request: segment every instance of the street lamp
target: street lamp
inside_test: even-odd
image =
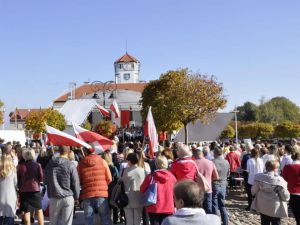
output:
[[[236,108],[232,111],[231,112],[235,114],[235,127],[236,141],[237,146],[238,144],[238,136],[237,121],[237,113],[239,112]]]
[[[103,106],[105,109],[105,97],[107,92],[110,91],[111,93],[109,97],[111,100],[111,98],[115,98],[114,91],[116,91],[117,87],[116,83],[113,81],[109,81],[103,82],[99,81],[95,81],[91,83],[91,87],[94,92],[92,98],[97,99],[99,99],[99,95],[96,93],[102,89],[103,101]]]
[[[5,120],[5,107],[2,107],[2,113],[3,119],[2,130],[4,130]]]

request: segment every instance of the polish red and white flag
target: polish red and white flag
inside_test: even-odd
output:
[[[148,137],[149,143],[149,154],[150,158],[153,158],[154,156],[154,152],[157,152],[158,150],[158,136],[155,125],[151,109],[151,107],[150,105],[148,112],[144,128],[144,136],[147,137]]]
[[[110,114],[108,110],[107,110],[102,106],[98,104],[96,104],[97,109],[98,109],[103,116],[108,117]]]
[[[55,146],[65,146],[82,147],[91,148],[91,146],[82,140],[79,139],[71,135],[56,129],[50,126],[46,125],[47,139],[47,141],[51,143]]]
[[[119,118],[120,116],[120,112],[119,108],[117,104],[117,100],[116,102],[115,98],[110,106],[110,109],[114,112],[115,116],[115,118]]]
[[[93,143],[94,147],[95,145],[95,151],[96,149],[97,153],[104,151],[111,149],[110,148],[114,143],[113,141],[99,134],[88,130],[81,127],[77,124],[73,122],[73,127],[75,134],[76,137],[81,140],[86,142]]]

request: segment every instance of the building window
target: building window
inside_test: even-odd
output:
[[[122,69],[123,65],[121,64],[119,64],[119,68]]]
[[[134,63],[132,63],[131,66],[132,69],[134,69]]]

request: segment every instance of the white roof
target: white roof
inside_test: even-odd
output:
[[[78,99],[74,100],[68,100],[63,106],[60,110],[60,114],[61,112],[65,117],[67,124],[68,125],[72,125],[72,122],[74,122],[78,124],[82,124],[85,121],[89,114],[96,105],[97,104],[95,100],[96,99]]]
[[[217,139],[223,130],[229,123],[232,119],[234,115],[234,113],[217,113],[215,119],[208,124],[204,124],[199,121],[197,121],[193,124],[194,123],[190,123],[187,125],[188,129],[188,141],[190,142],[209,141],[213,141]],[[184,142],[185,135],[184,128],[182,128],[177,134],[174,139],[176,141],[180,142]]]

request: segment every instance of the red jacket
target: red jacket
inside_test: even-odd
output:
[[[85,199],[95,197],[108,197],[108,185],[112,180],[110,170],[106,162],[101,157],[97,155],[92,154],[88,155],[80,161],[77,168],[80,181],[81,187],[80,199]]]
[[[240,159],[238,155],[235,152],[231,151],[233,152],[229,152],[226,156],[226,160],[229,162],[230,166],[230,172],[235,172],[237,168],[241,166]]]
[[[157,202],[155,205],[151,205],[146,207],[146,211],[150,213],[172,214],[174,213],[173,188],[176,182],[176,179],[172,173],[167,170],[163,169],[164,170],[158,170],[153,173],[149,174],[145,179],[140,188],[140,190],[143,194],[147,189],[150,183],[152,175],[153,176],[155,181],[157,184]]]
[[[284,179],[288,182],[288,190],[290,193],[291,194],[300,194],[300,164],[289,164],[284,167],[282,175]]]
[[[197,175],[197,170],[194,162],[191,162],[194,160],[190,157],[185,157],[187,158],[180,158],[174,161],[171,166],[170,171],[171,172],[172,172],[178,181],[182,180],[183,179],[188,179],[195,180]]]

